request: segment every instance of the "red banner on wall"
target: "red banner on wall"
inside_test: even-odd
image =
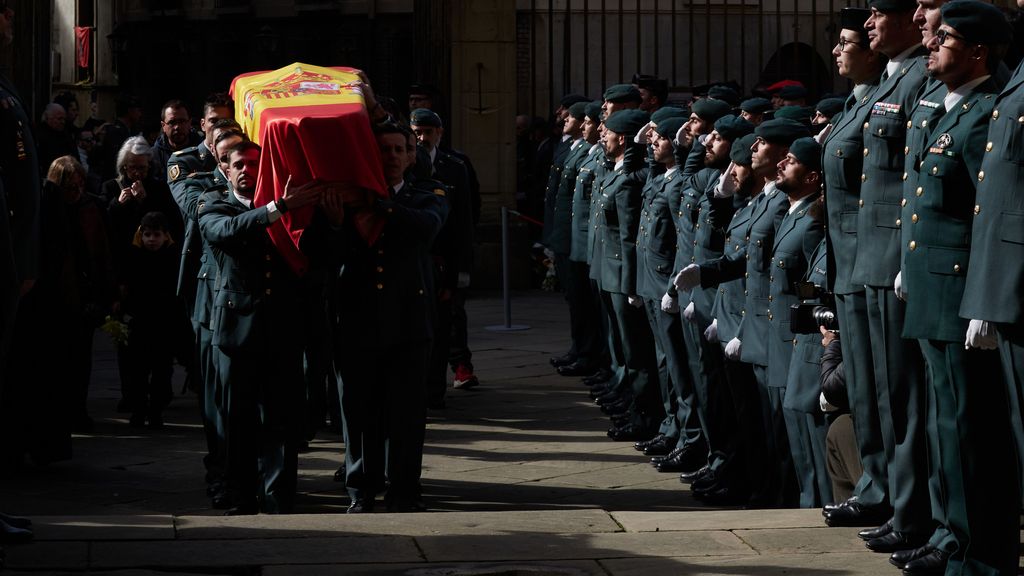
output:
[[[85,68],[89,68],[90,64],[90,42],[92,27],[74,27],[76,46],[76,63],[78,67]]]

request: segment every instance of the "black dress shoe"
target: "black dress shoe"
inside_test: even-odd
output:
[[[862,504],[857,500],[836,508],[825,516],[826,524],[831,527],[844,526],[867,526],[878,525],[885,522],[892,514],[892,510],[886,505],[867,506]]]
[[[339,482],[344,483],[347,477],[347,473],[345,465],[342,465],[334,472],[333,477],[333,482]]]
[[[732,506],[742,504],[746,502],[749,495],[736,492],[729,488],[722,486],[709,491],[703,492],[701,497],[704,502],[710,504],[715,505]]]
[[[665,437],[660,440],[649,444],[643,451],[645,456],[660,456],[669,454],[674,448],[677,442],[675,439]]]
[[[695,448],[686,448],[678,455],[672,458],[664,460],[656,465],[656,469],[660,472],[677,472],[681,473],[688,472],[694,472],[700,469],[707,464],[707,459],[706,454]]]
[[[373,512],[375,503],[372,499],[357,498],[352,501],[346,511],[347,514],[354,514],[369,513]]]
[[[232,501],[228,494],[222,490],[211,497],[211,506],[215,509],[224,510],[228,510],[232,508]]]
[[[589,396],[593,399],[597,400],[596,399],[601,396],[608,393],[609,389],[602,385],[594,385],[589,392]]]
[[[705,473],[693,479],[690,484],[691,490],[695,495],[700,492],[710,492],[722,485],[722,479],[714,469],[709,468]]]
[[[664,434],[660,434],[648,440],[638,441],[634,444],[634,448],[638,451],[642,451],[652,444],[660,441],[665,438]]]
[[[600,406],[605,404],[614,403],[620,401],[624,397],[616,391],[610,390],[594,398],[594,403]]]
[[[31,530],[14,526],[0,520],[0,543],[8,544],[12,544],[28,542],[33,539],[34,534]]]
[[[890,555],[889,563],[901,569],[909,562],[921,557],[929,554],[935,550],[930,544],[926,544],[918,548],[909,550],[902,550],[894,552]]]
[[[887,535],[893,532],[893,519],[891,518],[883,524],[877,527],[864,529],[858,532],[858,537],[866,541],[882,537]]]
[[[630,403],[623,401],[601,405],[600,409],[605,414],[610,416],[620,414],[624,414],[628,412],[630,407]]]
[[[386,508],[388,512],[397,513],[410,513],[423,512],[427,510],[425,504],[419,498],[397,498],[390,500],[386,500]]]
[[[695,471],[686,471],[680,474],[680,482],[685,483],[691,483],[698,478],[711,472],[710,465],[707,464]]]
[[[607,433],[608,437],[615,441],[633,441],[651,438],[651,432],[640,426],[629,424],[618,428],[610,428]]]
[[[32,523],[30,519],[23,517],[13,516],[0,512],[0,521],[14,527],[28,530],[31,529]]]
[[[582,384],[589,386],[594,386],[608,382],[612,378],[613,374],[611,371],[605,368],[599,368],[596,372],[582,379]]]
[[[577,361],[566,365],[559,366],[557,369],[559,375],[568,377],[577,376],[586,376],[591,374],[594,372],[594,368],[590,365]]]
[[[550,358],[550,364],[556,368],[570,364],[574,363],[577,359],[575,355],[566,354],[566,355],[559,356]]]
[[[851,497],[841,502],[825,504],[822,509],[822,515],[825,516],[829,513],[837,508],[844,506],[848,504],[857,500],[857,496],[851,496]]]
[[[628,412],[626,413],[622,413],[610,415],[610,421],[613,427],[622,427],[630,423],[631,416]]]
[[[890,553],[901,550],[916,549],[928,542],[928,536],[915,533],[895,531],[894,530],[885,535],[865,541],[865,546],[874,552],[883,553]]]
[[[945,574],[945,572],[950,553],[940,549],[934,549],[926,554],[908,562],[903,568],[903,575],[908,576],[937,575]]]
[[[675,448],[665,455],[661,456],[654,456],[650,458],[650,462],[652,466],[656,466],[661,462],[665,460],[676,456],[680,454],[684,449],[683,447]]]

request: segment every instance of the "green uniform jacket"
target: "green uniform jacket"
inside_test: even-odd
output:
[[[864,162],[859,215],[857,221],[857,255],[850,281],[856,285],[891,287],[900,268],[900,232],[896,222],[899,218],[903,189],[903,179],[908,116],[918,101],[917,96],[926,79],[924,71],[924,48],[920,47],[877,89],[869,118],[864,126]]]
[[[1024,101],[1024,69],[1019,65],[1011,80],[994,101],[981,169],[985,176],[977,185],[976,205],[974,209],[970,262],[960,314],[964,318],[1018,325],[1024,318],[1024,194]]]
[[[197,288],[195,281],[200,268],[203,252],[201,235],[199,231],[197,212],[196,208],[201,196],[212,184],[211,174],[217,167],[216,159],[207,147],[204,141],[197,146],[186,148],[174,153],[169,157],[167,171],[167,181],[173,197],[181,212],[185,227],[184,237],[181,241],[181,263],[179,269],[177,295],[191,299]]]
[[[723,256],[725,244],[726,231],[734,211],[732,198],[714,198],[714,190],[722,173],[720,169],[704,168],[705,188],[698,205],[698,220],[695,227],[694,259],[699,262],[717,259]],[[712,285],[691,291],[690,299],[694,304],[695,317],[697,324],[703,331],[713,320],[712,311],[718,286]]]
[[[588,219],[587,244],[587,261],[591,268],[591,278],[594,278],[595,255],[599,252],[600,225],[596,216],[600,210],[602,199],[600,189],[607,173],[612,170],[602,148],[599,160],[595,159],[596,164],[593,168],[592,182],[590,186],[590,201]]]
[[[601,289],[607,292],[627,295],[637,295],[636,241],[640,218],[643,182],[646,177],[646,171],[628,172],[627,164],[607,172],[595,195],[600,197],[597,210],[591,212],[591,223],[597,233],[590,277],[596,279]]]
[[[217,286],[218,264],[209,242],[199,234],[201,241],[202,255],[199,269],[196,274],[196,285],[192,315],[192,321],[208,328],[212,320],[212,314]],[[207,173],[207,186],[203,192],[227,189],[227,179],[218,168],[212,173]],[[197,227],[198,229],[198,219],[196,218]]]
[[[821,335],[817,333],[795,335],[795,348],[792,355],[783,408],[811,414],[821,413],[819,398],[821,390],[821,359],[824,349],[821,345]],[[827,244],[823,239],[811,256],[811,264],[803,280],[825,288],[827,280]],[[804,303],[816,303],[816,300],[805,300]]]
[[[550,246],[549,242],[554,226],[554,215],[555,199],[561,179],[561,175],[572,144],[570,140],[562,140],[555,146],[552,163],[550,167],[544,197],[544,216],[542,234],[542,243],[546,246]]]
[[[922,88],[917,103],[911,113],[907,124],[908,128],[907,139],[903,195],[899,225],[901,229],[901,247],[910,241],[908,234],[911,227],[903,227],[903,222],[909,222],[913,215],[913,201],[918,187],[919,173],[918,155],[912,152],[925,148],[930,133],[929,120],[938,108],[943,106],[943,100],[948,91],[943,82],[930,78]],[[901,271],[903,267],[906,251],[901,249]],[[904,289],[906,289],[905,279],[901,279]]]
[[[857,88],[865,93],[859,100],[854,100],[851,108],[832,120],[832,128],[822,145],[823,157],[822,161],[826,200],[826,219],[831,249],[827,252],[831,261],[830,268],[834,273],[832,290],[839,294],[847,294],[863,290],[863,286],[854,285],[850,280],[857,252],[857,223],[861,193],[861,176],[863,172],[863,125],[867,121],[877,84],[877,80]]]
[[[701,164],[695,173],[689,174],[684,170],[678,184],[673,188],[675,197],[673,200],[677,205],[675,213],[677,251],[674,266],[674,272],[681,270],[690,264],[696,262],[695,254],[697,225],[700,214],[700,201],[712,173],[705,172]],[[668,293],[675,295],[677,291],[670,279],[666,287]],[[689,301],[690,294],[680,297],[679,304],[684,308]]]
[[[676,251],[676,230],[668,192],[668,184],[679,176],[679,170],[656,176],[644,186],[641,218],[637,240],[637,295],[647,300],[660,302],[672,275]]]
[[[590,146],[585,140],[580,139],[573,143],[562,169],[555,197],[552,213],[553,221],[548,240],[548,247],[558,255],[570,255],[572,238],[572,207],[577,175],[582,164],[588,157]]]
[[[723,346],[737,336],[740,323],[744,315],[745,293],[745,280],[742,275],[736,279],[724,281],[719,284],[712,311],[713,318],[717,319],[717,326],[719,341]],[[763,197],[760,195],[755,199],[736,197],[735,201],[739,207],[729,224],[726,234],[723,258],[733,261],[745,261],[747,241],[751,219],[757,203]]]
[[[588,262],[588,236],[593,187],[597,168],[603,164],[604,160],[603,148],[596,144],[596,148],[592,147],[593,151],[587,155],[581,165],[576,178],[572,200],[571,225],[571,245],[569,259],[575,262]]]
[[[927,143],[920,149],[911,151],[919,163],[918,191],[907,200],[912,212],[911,220],[903,223],[908,241],[903,247],[905,264],[903,280],[908,295],[906,313],[914,321],[905,323],[903,337],[962,342],[966,333],[967,321],[958,317],[969,265],[970,247],[977,183],[988,178],[981,170],[997,90],[995,82],[990,79],[977,87],[933,124]]]
[[[773,387],[786,387],[794,348],[794,335],[790,329],[790,306],[800,303],[795,288],[796,284],[803,280],[811,266],[813,254],[824,237],[822,209],[818,201],[820,195],[816,192],[812,197],[801,200],[796,211],[786,215],[777,230],[774,238],[769,275],[768,319],[771,325],[770,339],[768,349],[768,386]],[[743,344],[747,348],[747,340],[741,337]]]

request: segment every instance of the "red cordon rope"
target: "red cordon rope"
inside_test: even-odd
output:
[[[519,217],[519,218],[537,226],[543,227],[543,223],[535,219],[525,215],[515,210],[509,209],[508,212],[513,215]]]

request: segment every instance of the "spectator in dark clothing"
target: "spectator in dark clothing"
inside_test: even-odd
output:
[[[188,109],[181,100],[170,100],[164,104],[161,110],[160,121],[161,131],[153,146],[153,163],[157,174],[166,176],[166,172],[168,160],[173,153],[198,145],[202,141],[202,137],[192,129],[191,119]]]
[[[117,155],[123,143],[131,136],[138,134],[141,128],[142,109],[138,99],[130,95],[122,95],[116,99],[116,118],[114,122],[103,127],[102,132],[101,167],[100,171],[103,180],[113,179],[118,176],[116,164]]]
[[[833,496],[836,502],[842,502],[853,496],[853,491],[863,472],[859,453],[854,434],[853,422],[849,410],[849,404],[844,374],[842,353],[838,334],[827,330],[820,328],[823,337],[822,344],[825,348],[821,362],[821,384],[822,390],[820,401],[823,410],[832,415],[834,419],[829,427],[826,439],[827,453],[827,470],[832,483]]]
[[[162,410],[169,404],[173,371],[175,329],[180,320],[176,289],[179,255],[169,231],[169,219],[162,212],[149,212],[144,215],[118,274],[121,299],[119,305],[130,330],[128,345],[124,347],[129,370],[126,400],[131,410],[130,426],[141,427],[147,423],[152,428],[163,427]]]
[[[46,106],[40,123],[35,133],[41,176],[45,177],[53,160],[66,155],[77,156],[77,148],[70,134],[66,129],[66,113],[63,107],[56,103],[51,103]]]

